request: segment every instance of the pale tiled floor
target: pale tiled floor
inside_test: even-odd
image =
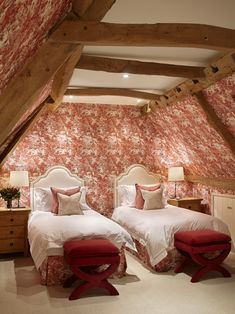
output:
[[[152,273],[148,270],[144,268],[134,259],[129,255],[127,255],[128,265],[128,275],[122,279],[112,280],[121,295],[117,296],[109,296],[103,291],[97,290],[85,295],[80,300],[69,301],[68,297],[73,288],[65,289],[59,286],[49,287],[39,285],[39,278],[37,273],[30,258],[21,258],[0,260],[0,314],[45,314],[49,313],[64,314],[104,314],[108,313],[117,314],[121,313],[134,314],[148,314],[152,313],[165,314],[231,314],[235,314],[235,255],[230,255],[226,260],[225,266],[232,272],[232,278],[225,278],[221,277],[215,273],[208,274],[205,278],[198,283],[191,284],[189,274],[192,269],[186,273],[176,274],[172,272],[162,273]]]

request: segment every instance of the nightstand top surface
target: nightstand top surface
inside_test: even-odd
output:
[[[203,200],[203,198],[193,197],[184,197],[179,199],[173,198],[175,199],[170,199],[168,200],[181,201],[197,201],[201,200],[199,201]]]
[[[31,211],[31,208],[30,207],[20,208],[12,208],[0,207],[0,213],[3,212],[27,212]]]

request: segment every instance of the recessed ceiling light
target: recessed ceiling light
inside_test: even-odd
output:
[[[129,76],[126,72],[124,75],[123,73],[123,78],[128,78]]]
[[[141,101],[141,99],[137,99],[137,103],[140,103]]]
[[[69,95],[70,100],[72,98],[74,97],[71,95]]]

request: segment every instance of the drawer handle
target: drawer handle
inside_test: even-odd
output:
[[[14,218],[11,218],[10,221],[13,222],[14,220]]]
[[[15,243],[10,243],[10,246],[13,246],[14,244]]]
[[[232,209],[232,206],[227,206],[227,209]]]
[[[188,209],[191,209],[193,207],[189,206],[188,205]]]
[[[14,231],[12,230],[11,229],[10,234],[14,234]]]

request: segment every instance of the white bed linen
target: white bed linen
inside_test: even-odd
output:
[[[46,257],[50,255],[53,250],[56,251],[56,255],[63,255],[63,246],[64,242],[74,239],[100,237],[106,238],[112,241],[119,248],[124,244],[130,248],[135,249],[133,241],[127,231],[113,221],[90,209],[91,210],[85,210],[83,215],[57,216],[50,212],[34,211],[31,215],[28,222],[28,236],[30,247],[30,251],[36,267],[39,268]]]
[[[143,245],[145,246],[149,255],[151,265],[153,266],[160,262],[163,258],[167,256],[167,252],[174,248],[174,233],[180,231],[210,229],[230,234],[227,225],[215,217],[186,209],[177,207],[168,204],[165,208],[153,210],[140,210],[135,208],[131,208],[126,206],[122,206],[115,208],[112,217],[112,219],[121,225],[130,233],[132,237],[139,241]]]

